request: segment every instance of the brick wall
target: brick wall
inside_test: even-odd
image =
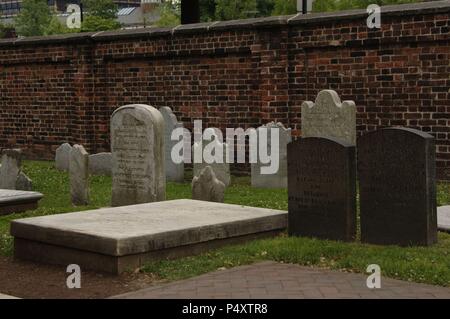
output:
[[[170,106],[187,127],[191,128],[195,119],[203,119],[204,125],[219,127],[256,127],[273,119],[293,128],[295,135],[301,135],[301,103],[306,100],[313,100],[321,89],[335,89],[342,99],[353,99],[358,107],[357,122],[359,134],[385,126],[407,126],[428,132],[436,137],[438,174],[441,179],[450,179],[450,1],[437,1],[420,4],[382,7],[382,29],[371,30],[366,27],[367,13],[363,10],[302,16],[277,17],[181,26],[173,29],[147,29],[130,31],[106,32],[0,41],[0,148],[22,147],[29,157],[51,159],[56,147],[63,142],[82,143],[91,153],[109,150],[109,118],[114,109],[129,103],[146,103],[156,107]]]

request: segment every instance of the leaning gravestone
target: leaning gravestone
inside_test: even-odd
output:
[[[199,177],[201,173],[206,166],[210,166],[214,172],[216,178],[222,182],[225,186],[229,186],[231,183],[230,164],[226,162],[226,155],[229,150],[227,143],[222,143],[219,139],[218,135],[213,128],[206,128],[205,133],[209,130],[211,137],[212,135],[212,140],[203,140],[201,145],[195,142],[192,148],[192,153],[194,158],[193,169],[193,173],[194,177]],[[212,163],[208,163],[202,155],[200,160],[196,160],[196,154],[199,156],[204,154],[205,149],[208,150],[215,150],[212,152],[214,156],[216,152],[220,152],[224,156],[217,156]]]
[[[12,190],[16,189],[16,185],[17,179],[20,173],[21,162],[21,158],[22,154],[20,149],[5,149],[2,153],[1,167],[0,172],[0,189],[8,189]]]
[[[89,204],[89,155],[82,145],[74,145],[70,153],[69,167],[70,183],[70,188],[72,204],[76,206],[87,205]]]
[[[193,178],[192,185],[192,199],[197,200],[216,202],[223,202],[224,200],[225,185],[221,181],[217,179],[214,172],[210,166],[206,166],[201,172],[199,176]]]
[[[436,182],[435,175],[435,145],[434,138],[429,134],[416,130],[404,128],[387,128],[365,134],[358,141],[358,172],[360,184],[361,238],[362,242],[377,244],[388,244],[405,246],[410,245],[430,245],[437,242]]]
[[[119,107],[113,114],[111,121],[111,144],[113,160],[112,171],[113,184],[112,189],[112,206],[122,206],[159,201],[165,200],[164,129],[164,120],[159,110],[147,105],[136,104]]]
[[[32,191],[33,189],[33,184],[31,179],[26,175],[22,172],[20,172],[17,178],[16,183],[16,190],[28,191]]]
[[[296,140],[288,145],[288,230],[290,235],[297,236],[304,236],[332,240],[351,241],[355,239],[356,231],[356,167],[355,146],[332,138],[309,137]]]
[[[315,102],[307,101],[302,104],[302,137],[322,137],[324,136],[338,139],[352,145],[356,145],[356,107],[354,101],[346,101],[342,102],[336,92],[332,90],[323,90],[318,95]]]
[[[183,124],[177,121],[177,119],[175,115],[169,107],[163,107],[159,110],[164,118],[165,126],[165,165],[166,175],[167,181],[174,182],[178,182],[182,183],[184,180],[184,162],[178,164],[173,162],[171,154],[172,148],[180,141],[172,141],[171,137],[173,130],[179,128],[183,128]]]
[[[111,176],[112,168],[112,154],[110,153],[105,152],[103,153],[93,154],[89,156],[89,170],[90,174],[95,175],[102,175]]]
[[[251,181],[252,187],[259,188],[287,188],[287,145],[292,141],[291,133],[291,129],[286,129],[282,123],[271,122],[272,123],[262,126],[257,129],[258,143],[258,150],[260,145],[260,141],[263,131],[263,137],[267,136],[267,148],[268,154],[272,154],[271,133],[273,129],[277,129],[279,136],[279,151],[274,148],[273,152],[277,152],[279,156],[279,166],[278,171],[274,174],[265,174],[261,171],[262,167],[270,166],[269,164],[265,164],[260,161],[260,157],[258,155],[258,162],[251,165]]]
[[[55,165],[58,170],[68,171],[69,167],[70,154],[72,147],[69,143],[64,143],[56,149],[55,158]]]

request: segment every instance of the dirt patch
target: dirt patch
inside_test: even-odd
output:
[[[125,274],[118,276],[87,271],[82,271],[81,278],[81,289],[68,289],[66,285],[66,279],[70,274],[66,273],[66,267],[60,266],[46,265],[14,260],[10,257],[0,256],[0,293],[6,294],[21,298],[40,299],[88,299],[105,298],[128,292],[135,291],[159,282],[149,274],[137,273]]]

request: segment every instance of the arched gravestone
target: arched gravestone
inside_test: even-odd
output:
[[[261,145],[261,131],[265,129],[267,136],[267,146],[268,154],[272,154],[272,140],[271,135],[272,129],[277,129],[279,136],[279,147],[278,151],[279,159],[279,166],[278,171],[274,174],[262,174],[261,169],[262,167],[266,167],[271,165],[261,163],[259,153],[257,163],[251,164],[251,186],[257,188],[287,188],[287,145],[293,140],[291,135],[292,131],[291,128],[287,128],[281,123],[272,122],[262,126],[257,129],[258,143],[258,153]]]
[[[122,206],[159,201],[165,200],[164,140],[164,121],[160,112],[156,109],[147,105],[136,104],[123,106],[113,113],[111,121],[112,176],[113,181],[112,192],[112,206]]]
[[[326,136],[338,139],[352,145],[356,145],[356,107],[354,101],[345,101],[341,103],[341,100],[336,92],[332,90],[322,90],[317,96],[315,103],[307,101],[302,104],[302,137],[309,137]]]
[[[179,123],[175,115],[169,107],[163,107],[159,110],[164,118],[165,126],[165,163],[166,177],[167,181],[174,182],[178,182],[182,183],[184,180],[184,162],[178,164],[173,162],[171,154],[172,148],[180,141],[172,141],[171,137],[173,130],[179,128],[183,128],[183,123]]]
[[[355,239],[356,229],[356,169],[355,146],[335,139],[315,137],[297,139],[288,145],[288,229],[289,235],[313,237],[332,240],[351,241]]]
[[[360,184],[361,238],[362,242],[377,244],[388,244],[405,246],[410,245],[430,245],[437,242],[436,182],[435,177],[435,144],[434,139],[431,135],[417,130],[404,128],[387,128],[365,134],[358,141],[358,172]]]

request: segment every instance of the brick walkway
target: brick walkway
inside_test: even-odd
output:
[[[168,298],[175,299],[231,299],[235,298],[240,299],[257,298],[255,299],[280,298],[285,299],[292,298],[296,299],[311,298],[450,298],[450,288],[446,288],[406,282],[382,277],[382,289],[367,289],[366,284],[367,276],[360,274],[353,274],[305,267],[289,264],[282,264],[274,262],[263,262],[254,265],[237,267],[232,269],[214,272],[190,279],[158,286],[150,287],[139,291],[118,296],[113,298],[160,299]]]

